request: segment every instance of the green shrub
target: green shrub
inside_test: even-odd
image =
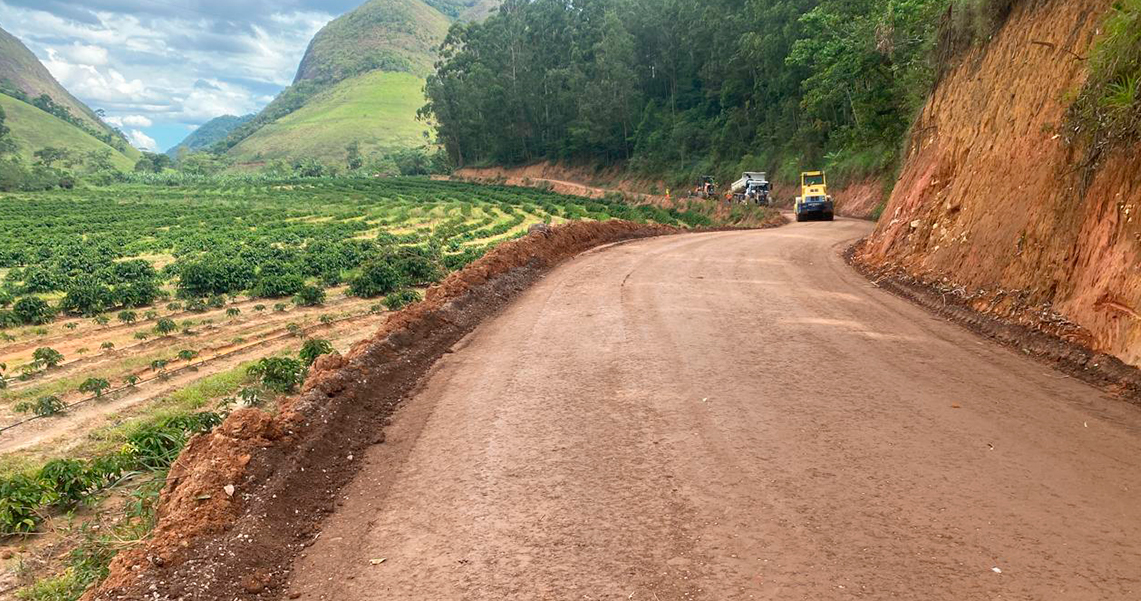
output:
[[[405,282],[412,285],[425,285],[437,282],[442,278],[444,273],[438,254],[425,247],[405,247],[394,251],[389,260]]]
[[[87,379],[78,387],[78,391],[84,393],[93,394],[97,397],[101,397],[103,393],[106,389],[110,388],[110,384],[108,380],[101,378],[92,378]]]
[[[120,480],[127,471],[138,470],[159,471],[168,469],[191,435],[212,429],[221,422],[221,415],[210,412],[161,419],[138,427],[128,435],[123,450],[86,460],[64,459],[51,461],[32,474],[20,474],[0,480],[0,535],[33,532],[39,523],[45,510],[51,506],[68,507],[90,500],[93,495]],[[101,557],[103,566],[109,557]],[[92,558],[79,558],[86,561]]]
[[[38,479],[25,475],[17,475],[8,478],[0,479],[0,534],[6,535],[31,532],[35,530],[41,519],[40,509],[46,492]]]
[[[326,299],[326,294],[324,290],[315,286],[304,286],[297,294],[294,301],[297,305],[307,307],[313,307],[323,305]]]
[[[25,325],[42,325],[50,322],[54,316],[54,314],[47,302],[37,297],[23,297],[16,301],[12,308],[12,312],[21,323]]]
[[[259,378],[264,387],[275,392],[284,393],[292,392],[303,381],[305,370],[301,362],[295,359],[283,357],[269,357],[261,360],[249,368],[250,375]]]
[[[332,345],[328,340],[312,338],[305,341],[299,352],[299,357],[305,366],[312,366],[321,355],[330,354],[335,351]]]
[[[54,349],[44,347],[35,349],[33,353],[33,364],[39,367],[55,368],[64,361],[64,356]]]
[[[196,433],[207,432],[221,423],[222,418],[218,413],[205,412],[162,419],[155,423],[143,426],[128,435],[126,446],[132,467],[153,470],[162,470],[170,466],[190,436]]]
[[[203,297],[241,291],[250,287],[254,281],[254,269],[247,261],[214,254],[196,260],[178,261],[176,270],[179,276],[178,287],[180,295],[187,297]]]
[[[299,293],[305,286],[303,278],[297,274],[274,274],[259,278],[252,292],[253,296],[260,298],[285,298]]]
[[[160,336],[166,336],[174,332],[178,329],[177,324],[172,320],[168,318],[158,320],[153,330]]]
[[[362,298],[373,298],[390,294],[404,285],[404,279],[400,271],[387,259],[376,259],[363,264],[360,275],[350,281],[350,294]]]
[[[83,500],[91,490],[101,484],[98,474],[90,470],[85,462],[73,459],[57,459],[46,464],[40,471],[40,481],[44,489],[51,491],[49,495],[48,504],[66,506],[74,506]]]
[[[111,303],[111,290],[101,283],[89,280],[85,280],[69,287],[65,296],[60,302],[59,307],[66,314],[88,317],[94,317],[109,307]]]
[[[418,291],[410,289],[405,289],[391,294],[384,299],[383,303],[389,310],[396,311],[410,305],[418,302],[422,299],[421,295]]]
[[[38,417],[47,417],[57,415],[63,413],[66,409],[66,405],[62,400],[55,396],[43,396],[34,401],[24,401],[17,404],[14,408],[16,412],[23,413],[31,412]]]

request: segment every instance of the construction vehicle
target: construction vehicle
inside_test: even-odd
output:
[[[716,194],[716,184],[714,178],[711,176],[702,176],[699,181],[694,190],[693,195],[704,199],[713,198]]]
[[[768,181],[766,172],[745,172],[742,178],[733,183],[731,187],[732,201],[746,204],[751,203],[766,206],[770,205],[771,191],[771,185]]]
[[[822,170],[801,173],[801,195],[795,198],[794,211],[797,223],[814,219],[829,221],[834,220],[834,202],[827,192],[826,176]]]

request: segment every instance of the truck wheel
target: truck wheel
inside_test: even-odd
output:
[[[834,215],[832,213],[829,213],[825,215],[825,220],[830,222],[835,220],[834,219]]]
[[[798,213],[795,217],[797,222],[799,223],[804,221],[804,219],[803,215]]]

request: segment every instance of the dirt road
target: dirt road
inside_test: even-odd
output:
[[[436,367],[427,385],[395,418],[385,443],[356,458],[366,464],[316,543],[296,565],[289,598],[334,600],[681,599],[1138,599],[1141,591],[1141,411],[930,315],[871,286],[842,263],[837,250],[869,230],[866,223],[842,220],[754,232],[731,232],[652,239],[592,252],[567,263],[470,336]]]

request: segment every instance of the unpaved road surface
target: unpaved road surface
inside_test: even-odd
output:
[[[351,460],[366,462],[319,538],[296,565],[289,598],[345,600],[782,599],[1141,599],[1141,411],[879,291],[844,265],[837,251],[870,228],[866,223],[842,220],[762,231],[676,236],[620,245],[584,255],[560,267],[440,361],[423,390],[402,409],[388,430],[388,441]]]

